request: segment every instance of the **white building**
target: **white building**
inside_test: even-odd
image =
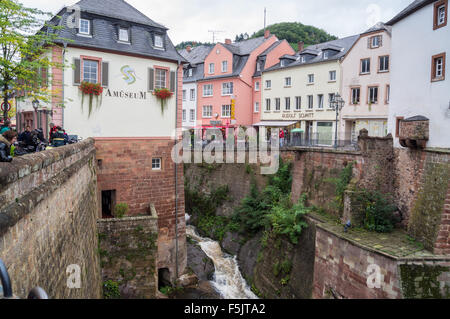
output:
[[[184,69],[183,79],[182,100],[182,126],[183,130],[187,130],[195,128],[197,125],[196,121],[197,117],[197,80],[203,78],[204,62],[205,58],[214,47],[204,46],[193,47],[189,46],[185,49],[178,52],[190,63]]]
[[[429,118],[429,139],[425,147],[450,148],[450,75],[445,63],[450,52],[450,25],[448,25],[448,0],[416,0],[409,6],[390,21],[387,25],[392,25],[392,45],[391,94],[388,127],[389,131],[395,137],[395,146],[400,147],[399,138],[402,120],[418,116]]]

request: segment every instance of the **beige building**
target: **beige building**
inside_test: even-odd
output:
[[[290,134],[287,138],[296,144],[301,143],[307,145],[333,146],[335,137],[336,113],[332,107],[330,102],[334,97],[336,93],[340,92],[342,75],[341,61],[360,36],[357,35],[312,46],[302,50],[294,56],[284,56],[279,64],[263,72],[262,83],[263,87],[262,96],[262,108],[261,122],[258,126],[267,128],[276,127],[286,127],[290,132],[294,128],[300,128],[302,132],[300,136]]]
[[[390,61],[391,45],[391,28],[381,23],[380,23],[363,33],[353,47],[344,58],[342,62],[342,85],[341,94],[345,102],[345,105],[342,110],[339,130],[341,134],[339,139],[356,141],[358,133],[361,129],[367,129],[370,136],[378,136],[382,137],[387,135],[387,121],[389,112],[388,108],[390,96],[390,69],[391,65]]]

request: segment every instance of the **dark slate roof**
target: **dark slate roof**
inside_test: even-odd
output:
[[[241,56],[250,54],[257,48],[267,40],[263,37],[259,37],[257,38],[256,38],[230,44],[226,44],[222,43],[222,45],[235,55],[241,55]]]
[[[421,121],[428,121],[430,120],[426,117],[419,115],[417,116],[412,117],[402,120],[406,122]]]
[[[391,26],[405,18],[424,7],[438,0],[416,0],[413,2],[398,14],[392,19],[386,23],[387,25]]]
[[[179,49],[179,54],[183,56],[190,64],[195,65],[201,63],[203,63],[206,58],[213,48],[213,46],[209,46],[201,45],[202,46],[197,46],[192,48],[190,52],[189,53],[186,49],[180,50]]]
[[[191,83],[196,82],[204,78],[204,63],[200,63],[198,64],[197,64],[193,67],[190,66],[192,65],[187,66],[184,70],[183,77],[183,83]],[[193,71],[192,77],[189,77],[188,75],[189,69],[192,69]]]
[[[297,52],[298,59],[294,62],[287,65],[283,67],[280,66],[280,63],[264,71],[265,72],[288,68],[293,67],[318,63],[326,61],[330,61],[337,60],[345,56],[359,38],[360,35],[355,35],[344,38],[310,46],[306,49],[298,53]],[[323,56],[322,51],[330,47],[331,46],[340,48],[340,52],[334,55],[329,57],[328,59],[324,59]],[[316,55],[316,56],[302,63],[299,55],[303,54],[312,54]]]
[[[373,32],[380,31],[385,31],[391,34],[392,30],[392,26],[389,26],[382,22],[378,22],[378,23],[361,34],[362,35]]]
[[[82,11],[91,13],[120,20],[126,21],[152,26],[159,28],[168,29],[162,25],[155,22],[142,13],[132,6],[123,0],[82,0],[75,4],[81,7]]]
[[[77,35],[77,29],[68,27],[66,21],[73,12],[67,12],[67,8],[63,8],[50,22],[64,27],[55,31],[62,39],[55,41],[58,43],[64,43],[70,46],[77,46],[95,49],[102,49],[122,53],[134,54],[173,61],[187,62],[178,52],[167,34],[167,29],[161,25],[156,23],[122,0],[109,0],[103,1],[83,0],[77,3],[81,9],[81,17],[91,20],[92,32],[91,37]],[[131,44],[126,44],[118,42],[118,25],[128,27],[130,31]],[[155,34],[162,35],[164,42],[164,50],[153,48],[153,38]]]
[[[225,78],[230,78],[239,76],[247,63],[248,59],[249,59],[249,55],[241,56],[237,55],[233,55],[233,72],[230,74],[214,76],[209,76],[199,80],[207,80],[211,80]]]

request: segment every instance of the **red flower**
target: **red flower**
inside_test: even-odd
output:
[[[80,89],[84,94],[100,96],[103,92],[103,87],[100,85],[102,84],[96,83],[96,84],[84,81],[83,81],[79,87]]]

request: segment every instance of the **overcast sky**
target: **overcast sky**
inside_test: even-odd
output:
[[[410,4],[414,0],[220,0],[128,0],[126,1],[155,21],[169,28],[169,35],[175,45],[182,41],[191,40],[205,42],[212,42],[212,33],[207,32],[211,30],[225,31],[217,34],[216,41],[222,41],[226,38],[234,39],[236,34],[245,33],[251,34],[263,28],[264,24],[264,8],[267,7],[267,25],[282,22],[300,22],[307,25],[312,25],[323,29],[329,33],[339,37],[343,37],[361,33],[379,21],[386,22]],[[18,0],[28,7],[34,7],[49,12],[55,13],[64,6],[75,4],[78,0]]]

